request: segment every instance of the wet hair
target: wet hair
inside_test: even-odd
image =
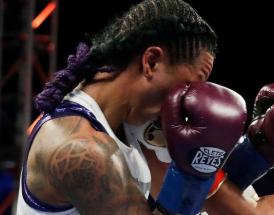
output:
[[[217,47],[217,37],[215,33],[205,20],[201,18],[195,10],[187,3],[181,0],[145,0],[140,3],[130,8],[130,10],[123,15],[107,25],[103,30],[93,37],[91,41],[92,46],[90,47],[83,43],[80,43],[75,54],[68,57],[68,63],[66,68],[57,72],[53,80],[45,85],[44,89],[35,99],[35,107],[42,112],[50,112],[61,102],[64,96],[75,88],[79,83],[85,79],[91,80],[96,73],[101,71],[106,72],[111,72],[120,71],[128,66],[133,57],[139,56],[148,46],[155,45],[161,45],[166,47],[169,55],[170,63],[174,64],[179,63],[190,63],[200,54],[201,50],[205,50],[214,55]]]

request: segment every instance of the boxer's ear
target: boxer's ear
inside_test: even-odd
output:
[[[163,62],[165,55],[165,54],[162,48],[157,46],[150,46],[143,52],[141,60],[143,72],[144,76],[149,79],[152,78],[153,75],[156,70],[157,72],[157,67],[158,63]]]

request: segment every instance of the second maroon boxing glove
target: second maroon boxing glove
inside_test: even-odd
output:
[[[258,93],[256,97],[254,106],[252,122],[248,128],[247,134],[243,137],[241,142],[237,146],[229,158],[225,166],[226,171],[230,180],[241,189],[243,190],[254,183],[269,171],[273,168],[274,164],[274,84],[270,84],[263,87]],[[273,190],[273,185],[269,183],[268,188]]]

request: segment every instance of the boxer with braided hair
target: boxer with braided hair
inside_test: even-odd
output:
[[[215,33],[190,5],[181,0],[144,0],[108,25],[91,40],[91,47],[80,42],[75,55],[69,56],[67,68],[57,71],[52,81],[46,84],[44,89],[35,99],[36,108],[43,114],[30,133],[24,159],[20,181],[17,211],[18,215],[56,214],[61,215],[94,214],[98,215],[119,214],[152,214],[147,201],[150,190],[160,190],[159,181],[163,181],[162,176],[151,175],[147,162],[139,144],[135,142],[122,142],[116,135],[120,127],[126,124],[139,125],[160,116],[162,103],[172,87],[180,83],[182,85],[176,90],[189,99],[185,104],[191,110],[197,108],[197,117],[200,113],[214,116],[209,120],[198,121],[211,131],[222,122],[222,132],[230,131],[231,137],[227,138],[223,147],[214,151],[222,143],[209,136],[208,132],[201,131],[202,135],[196,145],[203,146],[201,137],[208,138],[207,144],[215,148],[209,148],[209,152],[219,156],[212,161],[212,165],[203,176],[211,177],[213,172],[222,166],[225,158],[241,131],[245,117],[243,100],[234,92],[218,85],[204,83],[211,73],[217,45]],[[193,214],[199,210],[212,180],[210,178],[205,185],[199,185],[203,193],[191,192],[191,201],[188,205],[188,192],[184,191],[184,196],[180,196],[179,191],[174,199],[160,198],[159,205],[163,213],[184,213]],[[196,153],[194,168],[190,171],[187,160],[181,159],[172,164],[172,169],[179,165],[178,176],[167,175],[166,182],[161,189],[170,192],[174,185],[169,188],[169,178],[179,182],[180,188],[184,188],[184,177],[190,174],[192,178],[199,177],[201,169],[199,153],[208,152],[208,146],[204,146]],[[180,137],[174,129],[172,120],[166,114],[169,124],[166,129],[176,136],[176,140],[171,140],[175,146],[180,139],[187,143],[196,144],[190,137]],[[228,114],[220,121],[217,111],[206,102],[210,100],[222,107],[232,110],[233,116]],[[177,104],[181,102],[177,99],[165,108],[166,112],[174,107],[184,108]],[[196,101],[201,98],[204,100],[198,105],[189,105],[188,101]],[[195,97],[195,91],[205,92],[199,97]],[[225,102],[222,95],[227,95],[229,99]],[[193,82],[200,82],[200,84],[189,86]],[[183,168],[185,172],[183,178],[180,172]],[[173,158],[179,158],[180,151]],[[174,200],[177,208],[172,208]]]
[[[68,57],[68,64],[66,68],[56,73],[55,79],[51,82],[46,84],[44,90],[36,97],[35,102],[36,107],[41,111],[49,111],[59,104],[63,97],[74,88],[84,79],[91,81],[96,72],[111,72],[120,71],[126,68],[133,58],[141,54],[148,46],[155,45],[164,45],[169,52],[170,63],[186,62],[190,63],[200,54],[200,50],[205,49],[214,56],[216,49],[216,36],[214,32],[210,27],[187,3],[180,1],[167,0],[163,1],[145,1],[130,9],[122,18],[118,18],[92,39],[92,48],[82,43],[78,46],[76,54]]]

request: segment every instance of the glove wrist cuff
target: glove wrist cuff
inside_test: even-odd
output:
[[[217,193],[220,188],[227,178],[227,173],[223,170],[221,169],[217,171],[215,175],[214,181],[206,198],[207,199],[208,199],[214,195],[216,193]]]

